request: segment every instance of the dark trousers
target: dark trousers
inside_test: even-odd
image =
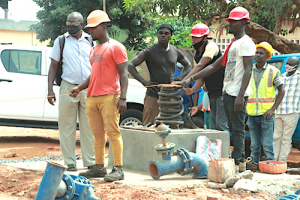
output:
[[[223,94],[223,99],[224,109],[228,120],[229,130],[231,132],[233,141],[233,146],[234,148],[232,154],[232,158],[234,158],[235,164],[239,166],[240,162],[245,162],[245,120],[247,115],[246,111],[246,107],[248,99],[248,97],[244,97],[245,101],[242,110],[237,112],[234,111],[234,105],[236,97],[235,96],[231,96],[227,94]]]

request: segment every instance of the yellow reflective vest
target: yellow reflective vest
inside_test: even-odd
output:
[[[247,107],[247,111],[248,115],[255,116],[263,115],[267,110],[271,109],[271,108],[275,102],[275,91],[276,87],[273,85],[273,81],[276,75],[279,70],[275,67],[268,64],[267,63],[267,68],[266,68],[258,86],[258,91],[256,88],[255,82],[252,70],[252,74],[250,82],[250,85],[252,89],[252,92],[248,99]]]

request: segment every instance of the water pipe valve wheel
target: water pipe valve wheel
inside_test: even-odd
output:
[[[161,122],[159,126],[157,128],[156,133],[162,140],[163,144],[159,144],[154,148],[156,149],[158,153],[166,153],[170,152],[175,148],[175,144],[173,143],[167,143],[167,139],[166,139],[171,131],[168,125],[166,125]]]

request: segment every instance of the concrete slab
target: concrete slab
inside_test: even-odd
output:
[[[142,172],[148,172],[148,165],[149,161],[154,160],[158,161],[162,159],[161,155],[158,155],[154,147],[158,144],[162,144],[161,138],[152,131],[137,130],[131,129],[126,129],[120,128],[123,138],[123,169],[129,169],[134,170]],[[205,136],[211,139],[222,139],[222,158],[228,158],[230,150],[230,137],[228,132],[206,129],[208,130],[200,129],[172,129],[171,132],[167,138],[168,142],[176,143],[175,149],[184,148],[190,152],[194,152],[196,148],[196,139],[200,136]],[[111,168],[113,165],[113,156],[111,150],[111,146],[110,144],[109,153],[109,160],[108,164]]]

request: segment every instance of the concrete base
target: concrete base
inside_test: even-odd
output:
[[[154,147],[158,144],[162,144],[162,140],[155,132],[151,131],[135,130],[131,129],[127,129],[119,128],[122,133],[123,141],[123,168],[133,170],[144,172],[148,172],[148,165],[149,161],[154,160],[162,160],[162,156],[157,153]],[[203,135],[211,139],[222,139],[222,158],[228,158],[230,150],[230,137],[228,132],[222,131],[213,130],[195,129],[172,129],[171,132],[167,138],[168,142],[175,143],[175,150],[180,148],[184,148],[189,151],[195,152],[196,146],[196,140],[198,137]],[[109,147],[109,158],[108,165],[113,167],[113,156],[111,150],[111,144]]]

